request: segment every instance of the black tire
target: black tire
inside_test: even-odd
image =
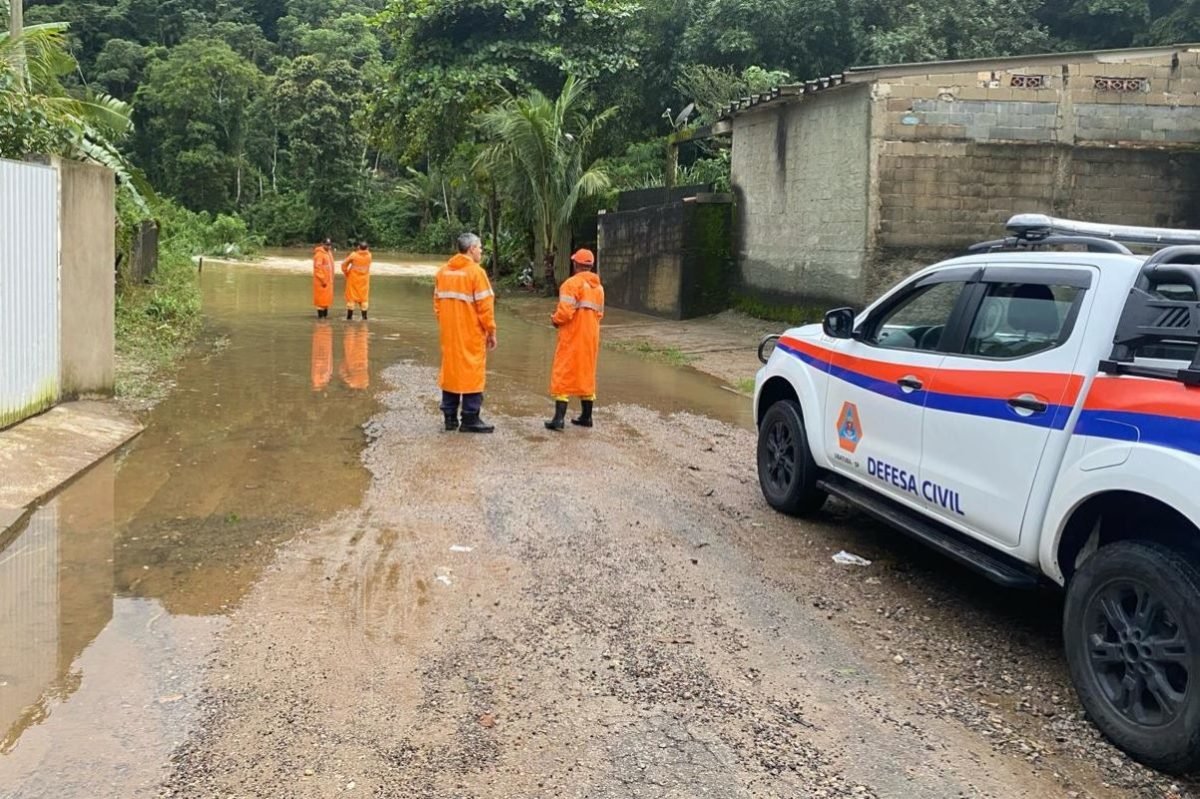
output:
[[[795,401],[779,400],[767,410],[758,431],[757,461],[760,486],[765,499],[774,509],[790,515],[801,516],[815,513],[824,505],[827,495],[816,487],[819,471],[811,455],[799,407]]]
[[[1156,543],[1125,541],[1102,547],[1084,563],[1068,585],[1064,614],[1064,636],[1067,659],[1077,694],[1090,719],[1120,748],[1145,765],[1175,774],[1200,770],[1200,612],[1200,574],[1194,564],[1174,550]]]

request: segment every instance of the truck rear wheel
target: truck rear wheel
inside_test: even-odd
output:
[[[761,490],[768,503],[775,509],[790,515],[803,515],[813,513],[820,509],[826,500],[826,494],[817,488],[818,469],[811,455],[798,405],[793,400],[779,400],[768,409],[758,429],[757,464]]]
[[[1122,541],[1101,548],[1085,562],[1068,586],[1064,615],[1065,650],[1076,691],[1090,718],[1114,743],[1137,760],[1164,771],[1179,773],[1200,769],[1200,613],[1200,573],[1193,564],[1172,549],[1150,542]]]

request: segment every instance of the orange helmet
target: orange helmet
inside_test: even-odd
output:
[[[590,250],[582,247],[571,256],[571,260],[577,263],[590,266],[594,265],[595,259],[593,252]]]

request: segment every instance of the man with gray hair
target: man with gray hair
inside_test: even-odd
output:
[[[436,273],[434,290],[434,310],[440,329],[441,364],[439,383],[442,390],[441,409],[444,415],[445,430],[475,433],[492,433],[495,427],[482,422],[480,415],[486,379],[486,353],[497,346],[493,291],[485,271],[479,264],[482,258],[481,239],[473,233],[463,233],[457,240],[458,252]],[[461,424],[458,417],[460,403],[462,410]]]

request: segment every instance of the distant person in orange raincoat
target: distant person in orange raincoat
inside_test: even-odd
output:
[[[551,375],[550,392],[555,402],[555,418],[545,423],[546,428],[555,431],[563,431],[570,396],[580,397],[582,406],[581,415],[571,420],[574,425],[591,428],[593,424],[593,407],[596,389],[596,374],[600,335],[600,322],[604,314],[604,290],[598,276],[593,270],[595,259],[590,249],[580,249],[571,256],[573,275],[560,286],[558,304],[550,322],[558,329],[558,338]]]
[[[497,331],[494,315],[494,296],[487,274],[479,264],[482,258],[482,248],[480,238],[472,233],[463,233],[457,240],[458,252],[436,274],[434,292],[434,310],[440,330],[441,365],[439,384],[442,391],[441,409],[444,415],[445,430],[475,433],[492,433],[494,426],[483,423],[480,416],[486,380],[486,352],[497,347]],[[460,401],[462,409],[461,426],[458,417]]]
[[[327,386],[332,376],[333,356],[333,339],[332,330],[328,322],[315,322],[312,336],[311,363],[311,382],[313,391],[320,391]]]
[[[347,320],[351,320],[356,306],[360,309],[363,321],[368,318],[369,294],[369,272],[372,261],[372,257],[366,241],[360,241],[356,250],[352,251],[342,263],[341,270],[345,276],[345,298],[347,306]]]
[[[347,387],[356,390],[362,390],[369,387],[369,332],[366,327],[355,326],[344,330],[343,336],[343,361],[339,369],[339,375]]]
[[[332,241],[327,237],[323,242],[314,248],[313,261],[313,303],[317,309],[317,318],[327,318],[329,309],[333,302],[334,280],[334,258],[332,252]]]

